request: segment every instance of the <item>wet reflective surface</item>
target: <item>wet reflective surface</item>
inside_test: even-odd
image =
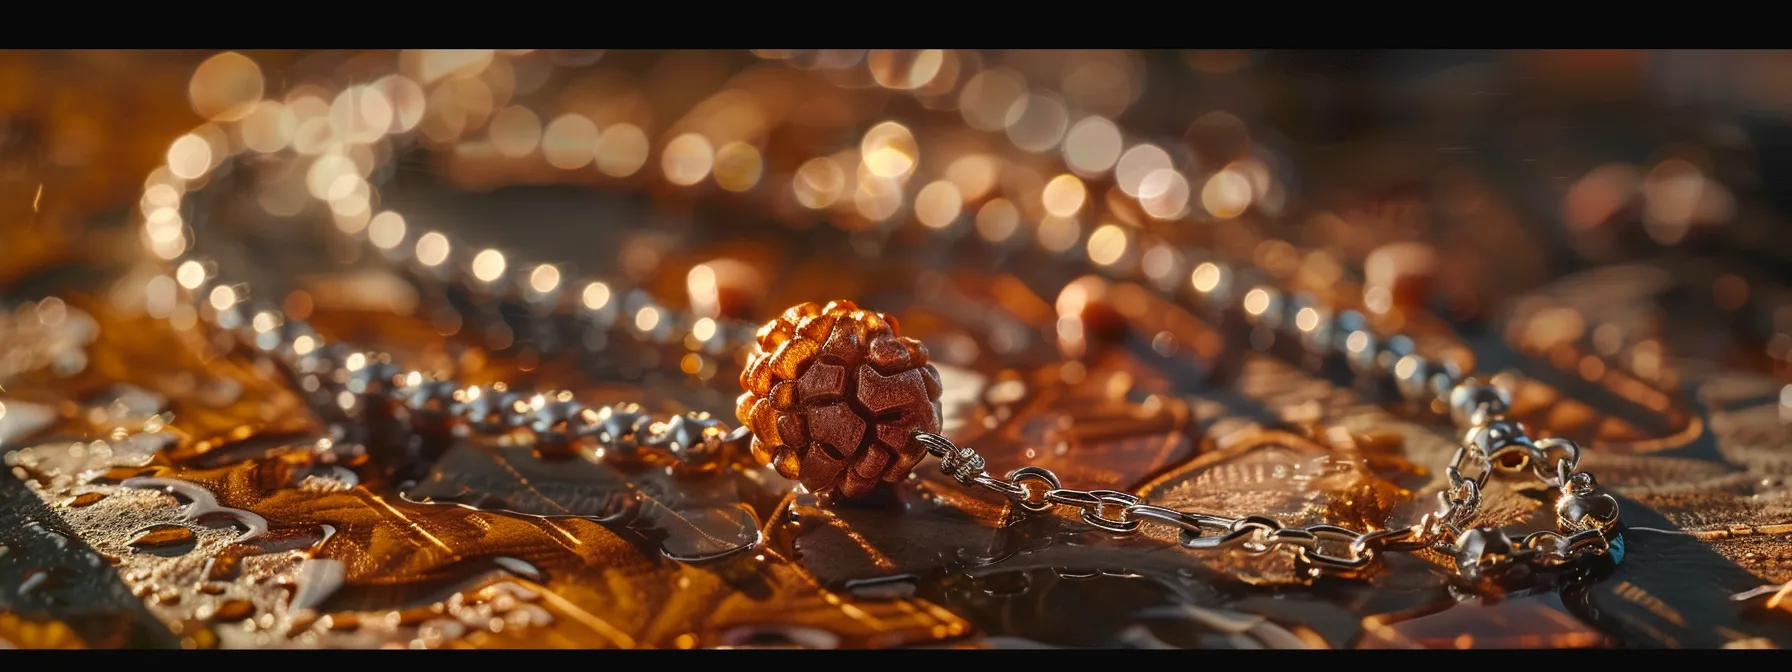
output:
[[[1750,330],[1763,316],[1709,305],[1724,264],[1680,258],[1608,265],[1552,279],[1522,263],[1499,267],[1509,285],[1480,284],[1476,319],[1393,310],[1419,347],[1499,376],[1514,389],[1513,414],[1541,435],[1573,438],[1587,447],[1583,462],[1623,503],[1622,556],[1581,576],[1495,590],[1461,581],[1449,556],[1397,552],[1360,578],[1306,578],[1289,552],[1184,547],[1173,533],[1107,534],[1064,512],[1025,514],[993,495],[960,487],[928,460],[892,488],[850,501],[819,495],[742,453],[704,471],[545,447],[525,433],[417,435],[371,414],[340,421],[344,405],[267,363],[220,345],[207,324],[151,317],[143,294],[154,268],[96,260],[72,283],[49,262],[0,280],[0,453],[0,644],[20,647],[355,648],[548,647],[1423,648],[1784,647],[1792,643],[1792,513],[1784,371],[1760,360]],[[992,475],[1030,464],[1051,469],[1071,488],[1124,490],[1161,506],[1368,529],[1410,525],[1433,506],[1459,435],[1447,422],[1357,379],[1345,363],[1186,300],[1185,292],[1101,277],[1082,257],[886,231],[870,238],[834,228],[782,228],[761,204],[651,203],[635,191],[498,185],[501,161],[459,155],[400,160],[384,204],[525,258],[581,257],[588,269],[621,271],[676,302],[699,263],[717,277],[719,312],[759,321],[800,302],[850,298],[900,318],[904,335],[924,340],[938,369],[941,432],[985,455]],[[588,404],[638,402],[656,413],[703,411],[734,418],[743,359],[546,314],[403,271],[329,236],[319,217],[268,217],[267,195],[286,167],[247,168],[203,197],[222,228],[219,263],[307,317],[330,340],[390,352],[401,366],[524,389],[566,390]],[[1186,236],[1191,246],[1244,253],[1296,288],[1351,305],[1367,294],[1326,259],[1300,258],[1273,236],[1279,221],[1208,222]],[[1517,531],[1552,528],[1551,493],[1522,479],[1494,480],[1481,507],[1482,521]],[[1520,218],[1487,204],[1463,226],[1499,246],[1526,243]],[[1365,230],[1316,227],[1304,237],[1355,262],[1377,246]],[[1454,239],[1442,277],[1507,261]],[[1492,187],[1457,175],[1451,184],[1492,204]],[[96,226],[96,249],[134,235]],[[561,227],[599,214],[628,226]],[[1387,300],[1412,303],[1406,283]],[[1754,296],[1784,291],[1763,281]]]
[[[1772,501],[1783,486],[1761,432],[1779,432],[1778,415],[1749,411],[1748,376],[1712,366],[1682,368],[1699,395],[1673,401],[1702,428],[1682,448],[1647,445],[1690,433],[1669,424],[1656,436],[1597,410],[1530,412],[1523,401],[1564,393],[1528,377],[1517,411],[1542,428],[1611,427],[1586,458],[1626,504],[1623,561],[1586,581],[1493,595],[1459,582],[1447,557],[1399,553],[1361,580],[1301,578],[1289,554],[1182,548],[1171,535],[1113,536],[1064,515],[1021,515],[996,498],[965,490],[926,465],[889,494],[828,505],[747,458],[705,475],[539,451],[524,438],[450,437],[441,448],[404,453],[330,436],[306,414],[270,414],[294,394],[247,363],[215,359],[201,368],[229,384],[201,383],[181,367],[208,347],[157,323],[131,320],[105,304],[70,301],[101,333],[78,376],[41,372],[7,385],[8,515],[0,567],[10,583],[8,639],[22,645],[349,646],[763,646],[844,647],[910,645],[1288,648],[1738,646],[1787,641],[1778,603],[1784,521]],[[1118,486],[1156,503],[1228,515],[1267,514],[1293,525],[1323,521],[1362,528],[1413,520],[1439,482],[1424,466],[1451,449],[1451,429],[1267,352],[1247,352],[1234,384],[1211,394],[1176,389],[1163,368],[1121,349],[1084,359],[1078,382],[1065,382],[1058,363],[1030,370],[945,367],[947,430],[989,455],[993,472],[1031,463],[1055,469],[1070,487]],[[1489,490],[1487,517],[1527,528],[1545,523],[1543,491],[1504,485]],[[499,352],[477,374],[499,379],[518,374]],[[620,399],[628,390],[589,388]]]

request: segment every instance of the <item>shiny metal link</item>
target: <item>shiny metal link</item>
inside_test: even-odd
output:
[[[1523,563],[1545,569],[1612,552],[1618,516],[1616,500],[1598,490],[1592,475],[1577,471],[1580,448],[1566,439],[1529,440],[1522,425],[1504,418],[1507,402],[1503,393],[1469,379],[1446,391],[1454,417],[1474,420],[1444,471],[1446,487],[1438,493],[1439,508],[1407,527],[1360,531],[1334,525],[1290,526],[1265,515],[1252,515],[1236,518],[1173,509],[1142,502],[1137,496],[1119,491],[1068,489],[1051,470],[1035,466],[1022,467],[999,479],[982,472],[984,461],[975,451],[935,434],[918,432],[915,439],[940,460],[942,470],[959,481],[992,490],[1026,512],[1041,513],[1058,506],[1074,507],[1083,523],[1114,534],[1131,534],[1147,522],[1177,529],[1181,546],[1201,549],[1234,548],[1255,554],[1281,549],[1293,552],[1299,569],[1311,577],[1356,574],[1372,566],[1381,553],[1435,549],[1455,557],[1460,574],[1472,580],[1497,575]],[[1495,474],[1511,474],[1496,467],[1501,456],[1520,454],[1540,480],[1561,491],[1556,507],[1559,530],[1536,531],[1515,542],[1498,529],[1473,527],[1486,489]]]
[[[1369,567],[1384,550],[1411,550],[1424,546],[1413,541],[1420,534],[1414,527],[1360,532],[1328,523],[1294,528],[1268,516],[1255,515],[1238,518],[1178,510],[1144,503],[1136,495],[1112,490],[1080,490],[1064,488],[1056,474],[1042,467],[1030,466],[1011,471],[1004,479],[977,472],[969,482],[999,494],[1024,511],[1038,513],[1060,506],[1077,509],[1080,519],[1094,528],[1116,534],[1134,534],[1147,522],[1176,529],[1182,546],[1199,549],[1233,548],[1256,554],[1283,548],[1294,553],[1299,566],[1311,576],[1354,573]],[[932,454],[942,459],[942,469],[953,477],[973,452],[936,434],[918,433],[915,438]]]

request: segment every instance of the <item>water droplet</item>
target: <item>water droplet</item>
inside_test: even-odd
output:
[[[1024,594],[1030,587],[1030,580],[1026,573],[1017,572],[1001,572],[977,578],[974,582],[977,588],[992,596],[1003,595],[1015,595]]]
[[[342,586],[346,573],[346,566],[338,560],[313,558],[302,561],[296,570],[294,580],[298,587],[288,606],[288,611],[297,612],[317,608],[332,594]]]
[[[17,594],[22,597],[27,595],[41,586],[48,581],[49,575],[47,571],[39,569],[28,571],[26,578],[22,581],[17,590]]]
[[[494,562],[506,570],[522,578],[538,582],[544,579],[543,573],[533,565],[522,559],[507,556],[494,558]]]
[[[46,405],[15,401],[0,402],[0,447],[11,445],[30,436],[52,424],[58,416],[53,408]]]
[[[138,477],[127,479],[121,483],[122,487],[159,490],[188,499],[190,503],[183,508],[183,515],[189,519],[200,522],[216,516],[225,516],[231,518],[246,530],[233,541],[240,543],[262,536],[268,531],[268,523],[264,518],[251,512],[221,506],[211,492],[193,483],[174,479]]]
[[[127,544],[137,550],[152,553],[166,557],[185,555],[193,550],[197,543],[197,537],[193,530],[183,526],[163,524],[138,530],[134,539]]]

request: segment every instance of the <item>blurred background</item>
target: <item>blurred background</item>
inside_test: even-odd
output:
[[[171,160],[174,141],[211,119],[220,144],[254,142],[269,150],[306,141],[307,121],[328,116],[330,90],[398,73],[424,118],[399,120],[433,153],[417,167],[470,190],[521,182],[577,182],[612,190],[663,170],[669,141],[695,125],[743,136],[769,167],[745,192],[787,191],[805,156],[844,147],[873,120],[897,118],[928,144],[957,131],[1012,139],[1022,158],[1056,154],[1099,168],[1069,172],[1115,179],[1107,128],[1124,128],[1127,141],[1162,148],[1179,171],[1196,219],[1231,219],[1201,212],[1209,190],[1218,201],[1245,167],[1274,177],[1233,216],[1262,219],[1297,245],[1327,249],[1351,264],[1389,240],[1421,239],[1465,263],[1447,263],[1438,287],[1465,316],[1486,300],[1575,268],[1627,258],[1716,254],[1772,276],[1789,254],[1777,222],[1792,198],[1781,185],[1792,87],[1776,76],[1792,57],[1773,51],[1393,51],[1387,52],[1121,51],[523,52],[339,52],[251,51],[224,56],[202,51],[150,51],[11,51],[0,54],[0,179],[5,276],[16,278],[58,261],[80,233],[140,198],[151,170]],[[752,73],[788,67],[847,90],[797,105],[787,81],[754,88]],[[723,90],[753,90],[751,120],[714,96]],[[921,214],[915,203],[894,202],[886,229]],[[585,156],[605,131],[616,156]],[[705,175],[677,192],[722,191]],[[1154,157],[1140,156],[1130,166],[1141,183]],[[1771,319],[1751,322],[1763,342],[1776,331]],[[242,109],[242,101],[264,95],[278,104]],[[406,100],[381,100],[404,116]],[[625,156],[638,134],[642,156]],[[922,172],[949,167],[923,159]],[[692,196],[661,193],[657,202]]]

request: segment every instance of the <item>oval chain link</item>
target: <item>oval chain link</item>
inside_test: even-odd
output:
[[[1495,470],[1495,460],[1472,441],[1465,441],[1445,469],[1446,487],[1438,493],[1439,508],[1410,527],[1357,531],[1326,523],[1294,528],[1268,516],[1253,515],[1236,518],[1173,509],[1144,503],[1138,496],[1119,491],[1067,489],[1053,471],[1037,466],[1021,467],[1000,478],[979,472],[965,482],[989,489],[1027,512],[1040,513],[1061,505],[1076,508],[1082,521],[1105,532],[1124,535],[1138,532],[1146,522],[1177,529],[1181,545],[1191,548],[1236,548],[1256,554],[1280,548],[1292,550],[1300,566],[1312,576],[1355,573],[1370,566],[1382,552],[1413,551],[1429,547],[1453,554],[1457,541],[1478,515],[1485,487]],[[1611,550],[1611,541],[1599,528],[1567,533],[1547,530],[1532,533],[1517,544],[1520,556],[1545,567],[1563,564],[1585,555],[1601,555]],[[1571,441],[1547,438],[1532,445],[1523,440],[1521,427],[1515,440],[1493,451],[1500,456],[1522,450],[1539,481],[1564,489],[1577,472],[1581,452]],[[948,474],[961,474],[972,459],[972,472],[981,467],[980,458],[937,434],[917,433],[917,437]],[[1476,412],[1480,423],[1502,421],[1498,414]]]

